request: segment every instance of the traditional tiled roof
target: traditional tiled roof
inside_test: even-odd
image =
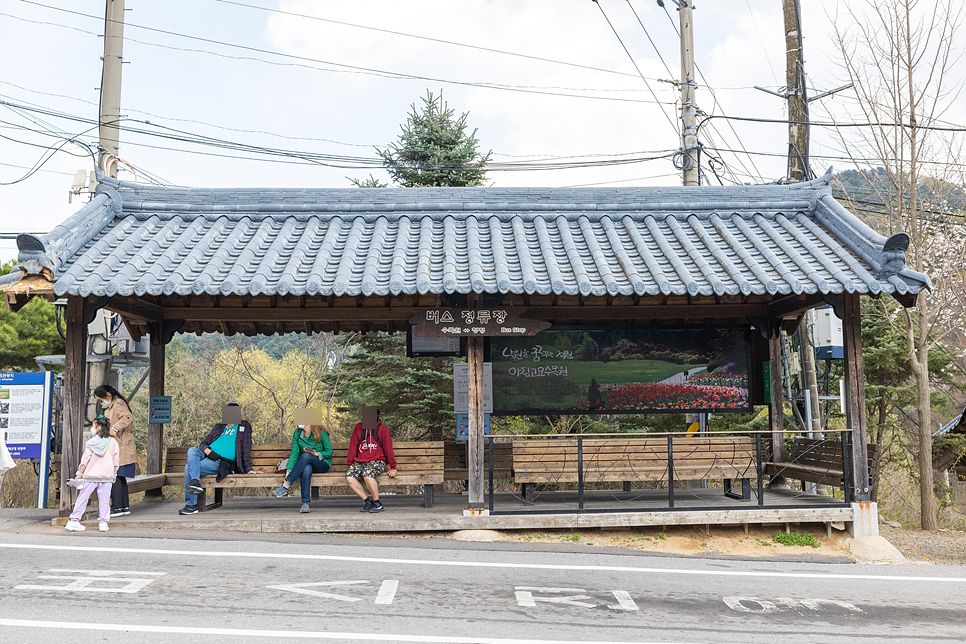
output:
[[[20,236],[22,272],[52,271],[56,295],[356,295],[486,293],[613,295],[753,295],[857,293],[915,294],[929,284],[928,278],[903,266],[908,237],[901,233],[886,240],[831,198],[828,175],[812,182],[787,185],[725,187],[595,188],[199,189],[147,186],[101,177],[94,199],[44,237]]]

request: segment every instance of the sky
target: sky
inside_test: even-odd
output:
[[[122,108],[128,130],[121,133],[120,157],[136,169],[138,182],[204,187],[350,187],[349,178],[375,177],[389,182],[373,150],[395,141],[411,109],[431,90],[459,114],[466,112],[483,151],[493,150],[493,163],[528,163],[526,168],[490,170],[487,185],[548,187],[681,185],[670,155],[679,145],[678,92],[669,81],[680,77],[680,45],[674,1],[666,0],[667,12],[651,0],[306,0],[126,0]],[[105,0],[0,0],[0,101],[13,105],[0,105],[0,232],[46,232],[79,209],[87,196],[67,197],[76,170],[93,170],[92,158],[73,139],[95,144]],[[695,58],[700,71],[697,104],[706,114],[786,119],[785,101],[753,86],[777,90],[784,85],[785,49],[781,0],[699,0],[694,12]],[[758,183],[778,180],[786,174],[787,125],[713,120],[701,130],[701,141],[723,161],[722,183]],[[829,29],[839,4],[830,0],[802,0],[802,31],[810,90],[813,94],[844,84]],[[821,157],[840,154],[833,140],[813,127],[813,169],[850,167],[844,161]],[[854,107],[845,93],[813,104],[813,118],[826,108],[845,118]],[[16,258],[15,241],[0,239],[0,262]],[[946,118],[966,123],[966,107],[958,100]],[[187,136],[219,140],[218,147],[183,141]],[[134,181],[135,174],[124,164],[119,178]],[[289,152],[313,153],[313,162],[291,156]],[[20,181],[33,166],[50,156],[37,172]],[[277,152],[258,154],[251,147]]]

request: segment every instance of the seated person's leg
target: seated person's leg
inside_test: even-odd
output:
[[[186,454],[186,460],[184,482],[185,490],[192,480],[200,479],[200,462],[207,459],[204,454],[198,447],[190,447]],[[197,501],[197,495],[185,493],[185,497],[186,505],[195,505]]]
[[[378,484],[375,478],[367,476],[363,479],[366,487],[370,493],[374,502],[379,500],[379,493]]]
[[[363,484],[360,479],[361,475],[361,464],[357,463],[351,465],[346,474],[346,480],[347,484],[361,499],[366,500],[368,499],[368,494]]]

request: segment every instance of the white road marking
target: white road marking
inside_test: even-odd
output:
[[[730,596],[724,598],[724,603],[737,612],[756,613],[772,613],[778,611],[778,607],[773,603],[769,601],[753,597]],[[757,604],[758,608],[753,608],[745,605],[745,603],[752,604]]]
[[[864,612],[851,603],[839,600],[817,599],[804,599],[798,600],[790,598],[777,598],[774,602],[755,597],[729,596],[722,599],[729,607],[738,612],[757,613],[761,614],[779,612],[782,607],[792,609],[806,608],[813,611],[821,611],[821,604],[835,606],[855,612]],[[756,603],[757,607],[749,606]]]
[[[608,605],[608,609],[617,610],[638,611],[639,607],[627,591],[616,590],[612,592],[618,602],[618,606]]]
[[[323,592],[310,589],[317,587],[325,587],[347,585],[366,584],[370,582],[363,580],[353,580],[351,581],[331,581],[268,586],[268,588],[333,599],[341,601],[354,602],[361,601],[362,598],[346,596],[333,593]]]
[[[318,632],[215,628],[177,626],[157,626],[153,625],[36,621],[0,618],[0,626],[12,627],[67,630],[72,631],[122,631],[151,633],[207,635],[296,639],[343,640],[390,642],[410,642],[428,644],[705,644],[695,640],[684,642],[607,641],[595,640],[539,640],[449,636],[416,635],[372,633]]]
[[[398,580],[384,580],[381,586],[374,604],[390,604],[392,603],[398,588]]]
[[[526,587],[518,586],[515,591],[515,595],[519,606],[524,607],[535,607],[537,601],[556,604],[563,604],[587,608],[593,608],[598,604],[582,602],[578,600],[592,599],[589,595],[580,594],[567,596],[535,597],[532,592],[555,593],[571,592],[580,593],[587,592],[582,589],[568,588],[558,588]]]
[[[470,561],[463,559],[456,561],[446,561],[349,556],[282,553],[236,552],[147,549],[110,547],[23,544],[0,544],[0,548],[19,549],[29,549],[178,556],[226,558],[278,559],[359,562],[368,564],[384,563],[396,566],[403,565],[538,570],[581,571],[603,571],[625,573],[641,573],[733,577],[809,579],[838,579],[934,583],[939,582],[966,584],[966,577],[940,577],[845,574],[710,570],[682,568],[654,568],[619,566],[517,563]]]
[[[47,590],[79,592],[124,593],[128,594],[136,593],[156,580],[151,578],[118,576],[122,575],[140,575],[161,576],[167,573],[159,572],[144,572],[62,569],[51,569],[47,572],[82,573],[86,576],[70,575],[38,575],[37,579],[64,580],[75,580],[66,585],[55,586],[49,585],[27,584],[15,586],[15,589],[32,590]],[[109,585],[122,583],[122,586]]]
[[[820,610],[820,604],[832,605],[847,609],[856,612],[863,612],[862,610],[850,603],[838,600],[816,599],[802,599],[799,603],[812,610]]]

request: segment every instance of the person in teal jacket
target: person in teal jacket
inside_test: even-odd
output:
[[[326,473],[331,466],[332,454],[332,447],[327,428],[321,425],[301,425],[295,431],[292,438],[292,449],[284,482],[281,486],[273,490],[273,494],[277,497],[282,497],[288,495],[291,485],[299,478],[302,504],[300,512],[305,513],[309,512],[309,506],[311,498],[311,477],[313,473]]]

